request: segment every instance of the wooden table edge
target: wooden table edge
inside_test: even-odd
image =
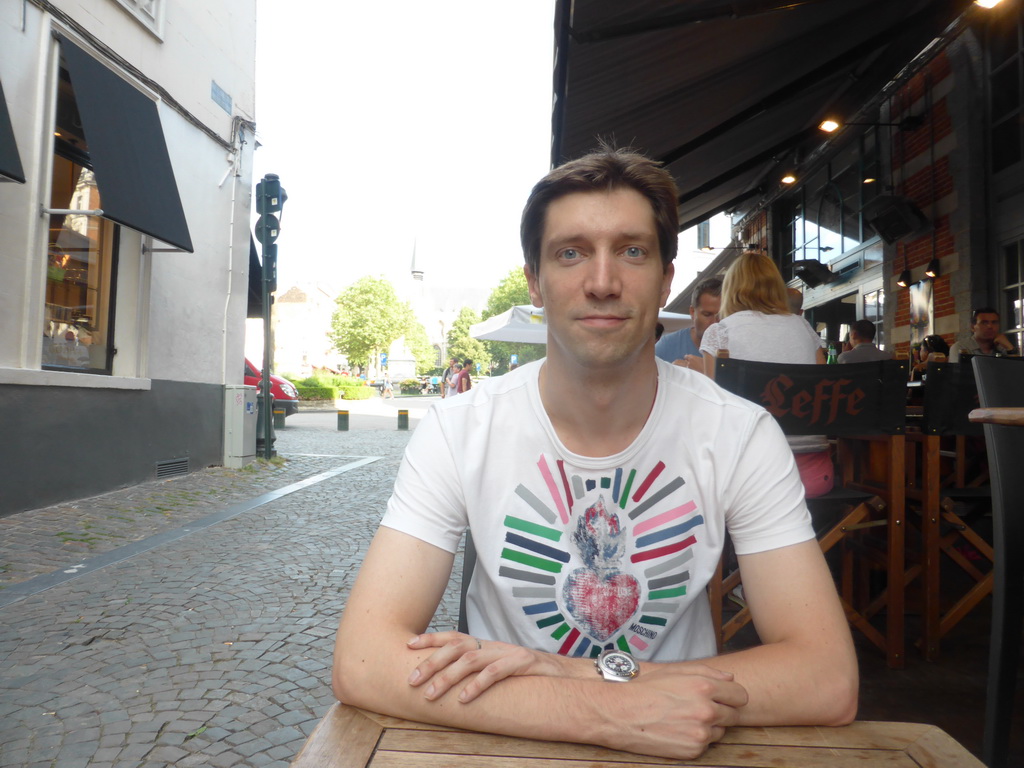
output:
[[[968,418],[972,423],[985,423],[1014,426],[1024,426],[1024,407],[995,407],[991,408],[980,408],[970,411]]]
[[[942,729],[929,724],[880,721],[856,721],[850,725],[838,728],[797,726],[781,727],[734,727],[719,744],[732,747],[789,746],[797,748],[837,749],[877,749],[903,752],[924,768],[984,768],[982,763]],[[432,725],[367,711],[335,702],[322,718],[292,762],[289,768],[365,768],[387,729],[473,733],[453,727]],[[857,732],[872,732],[872,738],[858,743]]]

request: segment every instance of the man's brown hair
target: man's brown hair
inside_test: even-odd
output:
[[[521,222],[521,241],[526,263],[535,275],[539,273],[541,241],[548,208],[553,201],[571,193],[612,190],[622,188],[634,189],[650,202],[654,217],[663,269],[667,269],[677,253],[679,228],[678,213],[678,189],[670,173],[660,163],[629,149],[617,149],[602,145],[598,150],[577,159],[569,161],[550,172],[534,186],[524,209]]]

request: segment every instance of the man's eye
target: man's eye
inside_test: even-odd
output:
[[[563,249],[560,254],[560,258],[568,260],[574,260],[579,258],[580,256],[579,252],[575,249],[571,248]]]
[[[638,258],[643,256],[645,252],[642,248],[634,246],[629,246],[625,251],[625,255],[630,258]]]

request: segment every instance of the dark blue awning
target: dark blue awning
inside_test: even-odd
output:
[[[59,42],[71,81],[105,217],[171,245],[192,253],[193,247],[155,103],[69,40],[61,36]]]
[[[25,183],[25,177],[16,144],[11,121],[2,85],[0,82],[0,177],[21,183]]]

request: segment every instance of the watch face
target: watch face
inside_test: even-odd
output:
[[[634,659],[628,654],[616,651],[607,651],[600,656],[600,661],[601,665],[606,672],[618,678],[628,679],[636,675],[638,670],[638,666]]]

